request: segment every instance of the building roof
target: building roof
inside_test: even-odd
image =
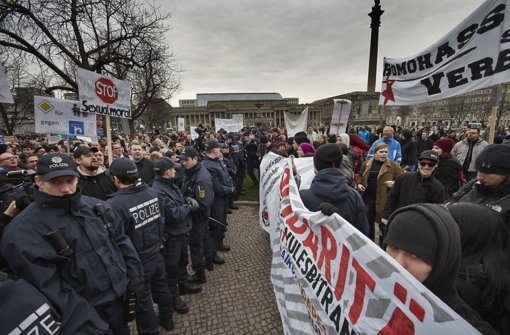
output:
[[[273,93],[197,93],[197,107],[205,107],[209,101],[230,101],[263,100],[283,100],[282,96],[278,93],[273,92]]]

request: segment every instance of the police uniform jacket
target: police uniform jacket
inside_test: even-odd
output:
[[[96,175],[93,176],[84,174],[80,171],[80,167],[78,170],[80,177],[78,183],[82,193],[85,195],[97,198],[102,200],[106,200],[107,195],[114,193],[117,189],[110,176],[103,172],[98,171]]]
[[[174,179],[166,179],[157,175],[154,181],[152,188],[157,191],[163,202],[162,212],[164,213],[164,222],[165,220],[164,232],[173,235],[183,235],[188,233],[191,229],[192,225],[190,216],[191,210],[190,206],[186,203],[181,191],[174,182]]]
[[[163,227],[164,219],[161,212],[162,202],[157,193],[144,183],[143,183],[120,189],[115,193],[109,196],[107,201],[112,207],[124,225],[125,234],[130,238],[142,261],[143,262],[159,251],[164,231]]]
[[[228,209],[228,196],[234,193],[233,181],[228,172],[228,170],[223,159],[219,158],[213,159],[206,156],[202,163],[212,177],[212,183],[214,191],[214,201],[211,210],[211,216],[223,223],[226,219],[226,213]]]
[[[1,252],[17,276],[28,281],[43,293],[62,315],[62,334],[92,334],[104,332],[108,329],[108,324],[101,319],[94,307],[108,304],[119,298],[126,292],[126,288],[140,287],[143,283],[143,269],[139,258],[130,240],[124,233],[122,223],[114,216],[113,211],[109,205],[95,198],[84,196],[78,190],[72,197],[56,197],[34,190],[35,201],[14,218],[4,231],[1,246]],[[60,232],[65,242],[73,252],[70,256],[64,256],[58,253],[58,249],[52,245],[47,235],[57,230]],[[101,203],[105,209],[105,218],[113,225],[109,232],[104,223],[94,212],[94,207]]]
[[[182,192],[184,197],[192,197],[198,202],[200,207],[198,211],[191,213],[192,224],[206,224],[211,213],[211,208],[215,196],[212,183],[212,177],[200,161],[194,167],[185,171],[185,178],[182,187]]]
[[[387,219],[395,210],[412,204],[423,203],[443,203],[446,199],[443,185],[433,176],[425,178],[422,177],[419,171],[401,174],[396,180],[388,195],[384,210],[383,218]]]
[[[52,306],[43,294],[30,284],[23,279],[19,279],[15,281],[6,277],[0,276],[0,306],[3,312],[0,315],[0,334],[33,334],[48,335],[61,334],[60,315]]]

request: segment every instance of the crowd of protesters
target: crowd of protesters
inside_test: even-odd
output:
[[[28,136],[0,145],[0,191],[3,213],[1,217],[3,265],[19,279],[0,279],[11,285],[32,285],[44,295],[33,295],[41,301],[48,300],[50,317],[61,323],[62,333],[88,332],[128,334],[127,319],[123,309],[131,293],[136,297],[134,315],[140,335],[157,333],[160,326],[168,330],[174,329],[173,313],[188,313],[190,307],[180,296],[200,292],[208,271],[226,262],[221,253],[231,250],[223,241],[228,227],[228,214],[237,209],[234,202],[243,191],[245,177],[258,187],[260,162],[269,151],[283,156],[312,157],[316,173],[310,189],[300,192],[307,209],[328,214],[338,213],[371,239],[377,242],[440,298],[483,333],[510,334],[510,278],[508,274],[510,228],[510,134],[500,127],[491,146],[483,139],[479,129],[465,127],[460,133],[427,129],[404,129],[388,126],[375,129],[364,127],[329,136],[326,129],[310,127],[289,137],[284,127],[261,128],[253,127],[232,133],[222,130],[215,132],[199,126],[196,134],[174,131],[163,134],[136,133],[113,135],[111,149],[114,163],[108,164],[108,143],[103,137],[92,143],[77,139],[65,139],[50,145],[44,136]],[[94,268],[106,254],[122,265],[114,283],[110,269],[87,277],[85,283],[77,279],[78,273]],[[98,221],[103,224],[106,235],[98,237],[99,232],[70,231],[61,225],[69,219]],[[27,231],[28,215],[38,215],[42,223],[46,212],[59,223],[55,225],[46,223],[36,232]],[[481,204],[466,218],[466,203]],[[52,281],[53,276],[62,285],[71,293],[62,294]],[[75,316],[84,305],[88,315]],[[438,256],[446,250],[450,252],[447,259]],[[26,241],[47,245],[35,248]],[[159,305],[158,313],[153,309],[152,300]],[[423,236],[427,237],[426,243],[418,243]],[[193,272],[188,274],[189,259]],[[79,212],[72,206],[81,205]]]

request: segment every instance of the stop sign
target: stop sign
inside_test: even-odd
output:
[[[95,90],[96,94],[104,103],[113,104],[118,98],[118,92],[117,88],[113,82],[110,79],[106,78],[101,78],[96,81],[95,86]]]

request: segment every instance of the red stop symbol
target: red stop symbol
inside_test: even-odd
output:
[[[110,79],[106,78],[101,78],[96,81],[95,86],[95,90],[96,94],[104,103],[113,104],[118,98],[118,92],[117,88],[113,82]]]

